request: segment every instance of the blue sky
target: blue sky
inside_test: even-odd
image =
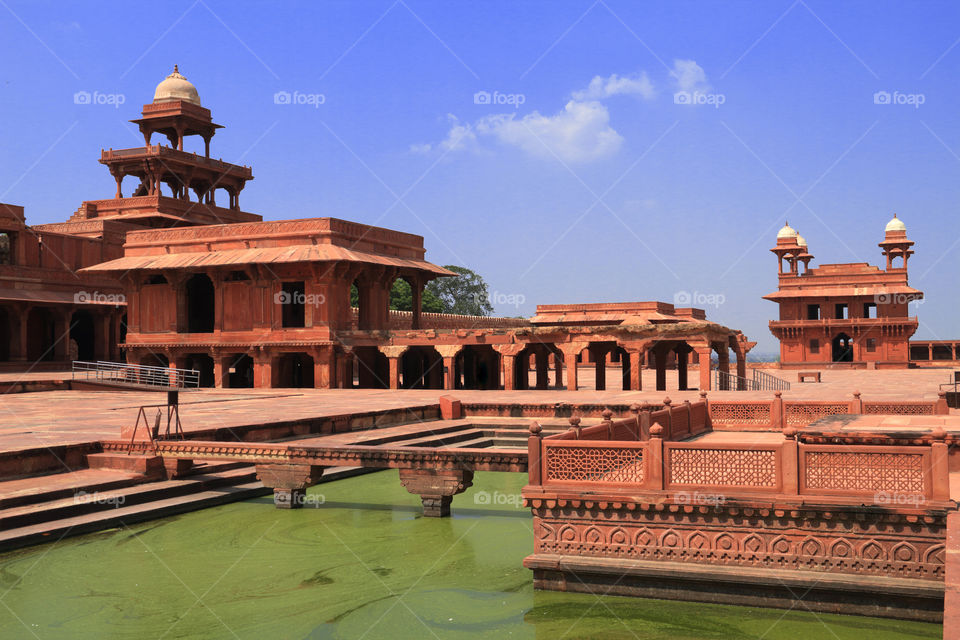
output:
[[[767,353],[777,347],[766,326],[777,308],[760,297],[776,288],[776,260],[768,250],[786,219],[806,237],[817,264],[856,261],[878,264],[884,224],[896,211],[916,244],[910,284],[925,291],[917,337],[946,339],[958,336],[954,287],[960,250],[960,89],[960,6],[955,3],[821,2],[500,2],[226,3],[201,1],[152,4],[0,2],[3,152],[0,156],[0,201],[25,205],[29,223],[64,221],[85,199],[112,197],[114,181],[97,161],[100,149],[141,145],[132,120],[176,62],[225,128],[213,140],[212,156],[253,166],[255,178],[240,197],[243,208],[271,219],[334,216],[422,234],[432,262],[466,265],[486,277],[501,315],[531,314],[536,304],[655,299],[670,301],[687,291],[717,321],[744,330]],[[96,94],[104,104],[75,104],[74,93]]]

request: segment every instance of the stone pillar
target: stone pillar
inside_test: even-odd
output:
[[[110,360],[111,341],[110,336],[111,332],[110,327],[112,316],[108,313],[94,316],[95,323],[94,328],[95,332],[94,341],[94,360]]]
[[[259,352],[254,357],[254,388],[262,389],[263,388],[272,388],[273,378],[274,359],[267,353]]]
[[[523,350],[526,345],[522,344],[511,343],[507,344],[492,345],[495,351],[499,353],[501,357],[504,383],[503,386],[504,390],[513,390],[517,387],[515,378],[517,366],[516,363],[516,356]]]
[[[28,354],[28,323],[30,308],[29,306],[23,306],[15,309],[15,313],[9,314],[12,321],[16,315],[16,320],[17,326],[11,330],[10,358],[14,361],[26,361]]]
[[[560,352],[555,351],[553,354],[555,373],[555,383],[554,387],[561,390],[564,386],[563,379],[563,372],[564,364],[562,356]]]
[[[678,379],[678,390],[688,390],[688,357],[689,351],[685,350],[676,351]]]
[[[563,358],[566,365],[567,379],[567,389],[571,391],[576,391],[578,387],[577,362],[577,356],[583,349],[587,347],[587,343],[577,342],[564,343],[557,346],[563,354]]]
[[[54,331],[53,359],[57,361],[63,361],[68,359],[68,353],[70,337],[70,323],[71,309],[59,310],[52,310],[54,321],[55,333]]]
[[[535,353],[536,381],[536,389],[541,390],[549,389],[548,353],[545,348],[540,348]]]
[[[324,467],[311,465],[275,463],[256,464],[256,475],[265,487],[272,488],[274,492],[274,501],[276,508],[285,509],[301,508],[303,506],[306,488],[316,483],[322,475]]]
[[[700,391],[707,391],[711,390],[711,356],[712,350],[708,347],[696,347],[696,353],[698,354],[699,368],[699,379],[700,377],[699,387]]]
[[[595,348],[591,348],[590,351],[593,354],[595,367],[595,389],[598,391],[606,389],[606,368],[607,352],[604,348],[602,351],[599,347]]]
[[[642,376],[643,354],[640,350],[630,350],[628,353],[630,364],[630,390],[637,391],[642,390]]]
[[[515,384],[516,356],[512,355],[502,355],[502,371],[503,369],[504,390],[514,390]]]
[[[736,374],[739,378],[746,379],[746,356],[738,350],[735,350],[736,362]],[[741,385],[745,383],[741,380],[738,380],[738,389],[742,389]]]
[[[333,388],[336,379],[334,349],[333,347],[319,347],[314,352],[314,387],[320,389],[329,389]]]
[[[389,388],[395,390],[400,388],[400,359],[407,346],[403,345],[388,345],[380,348],[380,351],[387,357],[388,361]]]
[[[435,347],[442,358],[444,370],[443,379],[443,389],[447,390],[451,390],[455,389],[455,357],[462,347],[461,345],[439,345]]]
[[[655,348],[652,352],[654,356],[656,375],[656,390],[662,391],[666,390],[666,367],[667,351],[663,347],[659,348]]]
[[[729,347],[724,343],[718,351],[718,370],[726,374],[729,374],[730,367],[729,358]],[[727,390],[732,390],[728,388]]]
[[[425,517],[448,517],[453,496],[463,492],[472,485],[473,472],[464,470],[406,469],[399,469],[400,483],[412,494],[420,495]]]
[[[215,388],[228,388],[229,366],[227,362],[227,359],[213,352],[211,355],[213,362],[214,384]]]

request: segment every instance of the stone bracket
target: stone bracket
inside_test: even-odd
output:
[[[273,488],[274,494],[274,503],[276,508],[285,509],[301,508],[303,506],[306,488],[316,483],[323,474],[324,467],[314,465],[265,463],[256,465],[256,475],[265,487]]]
[[[473,472],[465,470],[405,469],[399,469],[400,483],[412,494],[421,495],[424,516],[431,517],[448,517],[453,496],[463,492],[472,485]]]

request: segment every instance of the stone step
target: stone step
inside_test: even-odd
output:
[[[484,431],[477,429],[465,428],[461,428],[461,430],[451,433],[436,435],[426,435],[408,440],[402,441],[402,446],[423,447],[460,446],[457,443],[485,436]]]
[[[253,474],[254,466],[242,463],[227,463],[223,475],[231,475],[235,483],[215,486],[192,483],[194,492],[183,495],[160,495],[151,500],[135,503],[126,503],[109,508],[37,523],[0,531],[0,552],[31,545],[54,542],[64,537],[84,534],[178,514],[237,501],[245,500],[272,494],[272,489],[263,487],[257,479],[249,480],[247,474]],[[319,484],[381,470],[358,467],[334,467],[326,470]],[[160,484],[189,482],[192,478],[140,485],[148,489]]]
[[[366,438],[355,444],[361,444],[365,446],[370,446],[388,444],[400,444],[407,445],[411,440],[416,439],[423,434],[424,431],[428,431],[433,435],[439,435],[451,433],[455,433],[471,426],[469,423],[462,421],[429,421],[431,422],[418,423],[419,431],[406,433],[396,433],[386,434],[374,437]]]
[[[150,482],[122,488],[94,491],[84,488],[74,495],[40,503],[9,508],[0,510],[0,531],[102,511],[111,510],[120,507],[140,504],[189,495],[218,487],[245,484],[256,480],[254,467],[249,466],[212,473],[200,474],[177,480]]]
[[[256,497],[271,493],[271,489],[265,489],[258,480],[239,485],[225,486],[192,494],[110,509],[16,528],[0,532],[0,552],[30,545],[58,541],[64,537],[83,534],[116,527],[125,527],[130,524]]]
[[[141,474],[119,471],[82,469],[82,470],[4,481],[0,482],[0,509],[40,503],[75,495],[78,490],[83,489],[89,491],[103,491],[121,488],[141,483],[143,479]]]
[[[484,434],[483,436],[468,440],[458,442],[451,446],[455,448],[489,448],[494,446],[494,442],[492,438]]]

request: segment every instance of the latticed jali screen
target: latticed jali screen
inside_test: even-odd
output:
[[[725,403],[713,402],[710,406],[711,421],[715,424],[724,425],[751,425],[766,426],[770,424],[771,418],[770,403]]]
[[[805,457],[805,484],[808,489],[848,490],[869,492],[884,491],[917,494],[924,494],[926,489],[924,479],[923,454],[891,453],[819,452],[806,452]]]
[[[880,414],[887,415],[932,415],[936,414],[936,406],[932,403],[896,403],[863,403],[862,413],[874,415]]]
[[[597,482],[640,483],[644,480],[643,457],[643,448],[616,448],[583,446],[571,447],[547,447],[545,449],[546,481],[580,481]]]
[[[778,451],[772,450],[726,449],[672,449],[669,452],[670,483],[675,484],[777,488],[778,484],[777,458]]]
[[[789,404],[785,406],[786,422],[789,425],[807,425],[822,418],[834,415],[842,415],[850,413],[850,406],[846,403],[824,403],[820,404]]]

